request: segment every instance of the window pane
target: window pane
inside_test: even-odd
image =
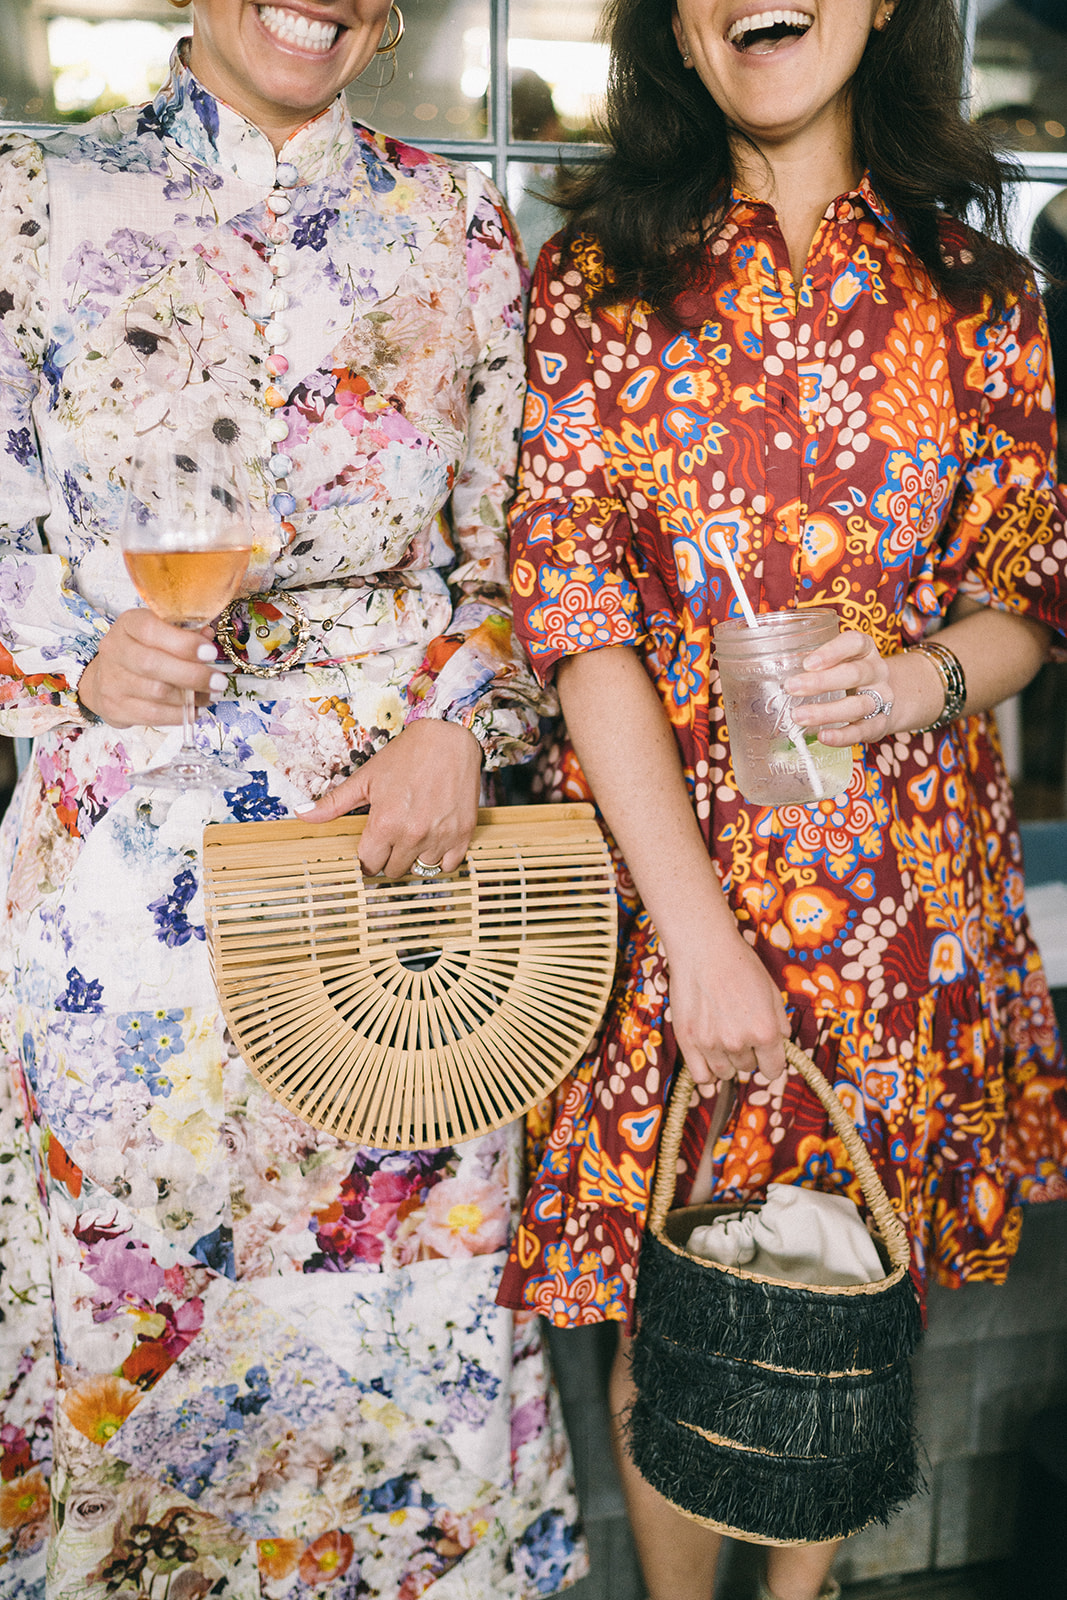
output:
[[[972,103],[974,114],[989,125],[1001,144],[1020,151],[1050,151],[1067,155],[1067,3],[1063,0],[1015,0],[1008,4],[979,0],[979,15],[975,47]]]
[[[97,20],[49,13],[47,6],[33,7],[0,0],[0,116],[17,121],[80,121],[104,111],[150,99],[166,77],[171,50],[191,24],[168,6],[157,7],[147,0],[144,15],[121,15],[135,9],[116,0],[113,15]]]
[[[384,132],[422,144],[441,139],[484,139],[488,135],[489,33],[490,0],[409,0],[403,1],[406,31],[396,51],[396,74],[390,83],[390,57],[380,56],[348,93],[354,117]]]
[[[554,162],[540,163],[510,162],[507,171],[507,198],[520,232],[532,269],[542,245],[562,225],[563,217],[545,196],[551,193],[556,167]]]
[[[593,125],[607,81],[608,47],[596,37],[602,6],[599,0],[511,0],[508,50],[512,99],[512,137],[519,140],[580,141],[596,138]]]

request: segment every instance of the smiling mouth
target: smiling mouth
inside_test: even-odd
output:
[[[256,8],[260,20],[268,32],[282,43],[302,49],[324,54],[332,48],[340,30],[338,24],[313,20],[296,12],[271,5],[261,5]]]
[[[727,34],[727,41],[741,52],[768,53],[784,40],[802,36],[812,26],[813,18],[808,14],[793,10],[770,10],[740,19],[732,25]]]

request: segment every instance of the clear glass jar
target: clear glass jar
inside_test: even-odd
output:
[[[778,611],[759,615],[755,629],[737,619],[716,625],[713,635],[735,778],[743,797],[752,803],[771,806],[808,803],[842,793],[852,777],[852,748],[822,745],[813,730],[802,731],[791,714],[795,705],[840,698],[828,693],[804,702],[785,693],[784,680],[800,670],[804,657],[839,632],[838,614],[829,607]]]

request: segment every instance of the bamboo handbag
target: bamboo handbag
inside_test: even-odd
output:
[[[558,1085],[586,1049],[602,1017],[615,968],[617,913],[611,860],[590,804],[484,808],[459,871],[439,878],[366,879],[356,854],[366,818],[356,815],[313,827],[298,821],[209,825],[203,843],[205,918],[213,975],[229,1028],[250,1069],[267,1089],[304,1120],[348,1142],[399,1149],[449,1145],[476,1137],[523,1114]]]
[[[844,1145],[880,1233],[876,1239],[886,1276],[872,1283],[846,1287],[792,1284],[693,1255],[684,1248],[692,1229],[738,1207],[736,1203],[672,1209],[681,1137],[694,1083],[684,1066],[674,1088],[664,1129],[637,1285],[638,1330],[633,1347],[633,1375],[638,1394],[629,1418],[629,1448],[639,1472],[684,1515],[725,1535],[764,1544],[784,1546],[843,1538],[875,1520],[886,1521],[920,1486],[912,1421],[910,1358],[920,1335],[920,1309],[909,1278],[909,1242],[851,1117],[808,1055],[787,1042],[788,1062],[816,1093]]]

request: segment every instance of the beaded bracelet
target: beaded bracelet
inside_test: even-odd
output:
[[[962,666],[955,654],[945,645],[935,639],[930,639],[909,648],[909,653],[920,653],[926,655],[934,664],[944,685],[945,701],[941,712],[935,720],[918,731],[937,731],[957,719],[964,711],[967,694],[966,680]]]

